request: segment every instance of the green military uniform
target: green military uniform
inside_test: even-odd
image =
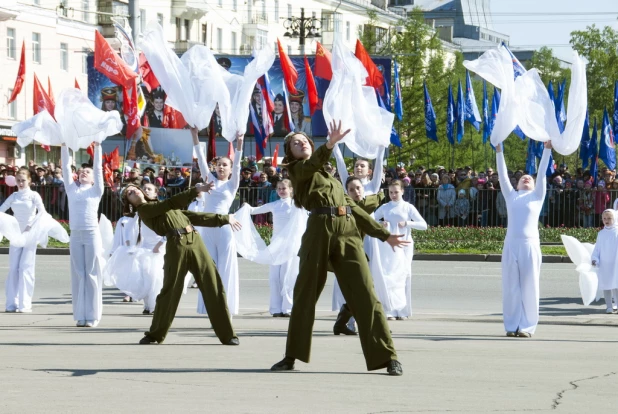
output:
[[[136,209],[142,221],[159,236],[168,236],[164,261],[164,279],[162,289],[156,300],[156,308],[151,327],[146,336],[160,343],[164,340],[176,314],[177,308],[184,289],[184,281],[188,270],[192,273],[205,302],[210,320],[215,333],[221,342],[225,344],[236,337],[232,326],[223,285],[213,260],[206,249],[198,233],[194,231],[169,238],[169,232],[178,229],[184,229],[191,225],[207,227],[218,227],[229,224],[229,216],[215,214],[180,211],[199,195],[197,189],[193,188],[162,202],[149,202],[141,205]]]
[[[356,202],[357,206],[364,210],[369,215],[376,211],[381,204],[385,197],[384,193],[381,190],[378,194],[374,194],[367,196],[360,201]],[[361,230],[361,239],[363,239],[365,235]]]
[[[300,260],[299,273],[294,290],[294,302],[288,332],[286,356],[309,363],[316,303],[326,282],[328,262],[332,265],[342,292],[358,323],[360,339],[368,370],[381,369],[397,357],[383,309],[375,293],[359,229],[370,236],[384,241],[391,235],[345,194],[341,183],[324,170],[323,165],[330,157],[332,152],[324,145],[316,150],[309,159],[292,161],[288,167],[296,198],[304,208],[310,211],[317,208],[328,207],[351,206],[352,216],[334,216],[323,214],[310,214],[299,253]]]

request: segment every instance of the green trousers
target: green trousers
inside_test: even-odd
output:
[[[164,261],[164,278],[162,290],[157,297],[155,310],[151,327],[146,336],[155,339],[159,343],[163,342],[171,326],[183,293],[185,277],[188,271],[192,273],[204,300],[211,324],[216,335],[222,343],[226,343],[236,336],[233,329],[226,301],[226,296],[222,282],[213,260],[206,249],[198,233],[194,232],[178,238],[168,239]]]
[[[368,371],[385,368],[389,361],[397,358],[383,308],[376,295],[362,242],[354,218],[345,216],[332,218],[326,215],[310,215],[299,254],[300,258],[299,274],[294,289],[294,301],[288,331],[286,355],[307,363],[309,362],[316,303],[324,287],[327,277],[327,266],[330,261],[344,297],[358,324],[359,336]]]

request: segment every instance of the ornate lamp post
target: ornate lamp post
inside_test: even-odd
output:
[[[284,36],[290,38],[298,38],[301,51],[301,54],[305,55],[305,39],[317,38],[321,37],[319,30],[321,25],[319,20],[313,17],[307,18],[305,16],[304,8],[301,8],[301,18],[291,17],[284,20],[283,24],[286,31]]]

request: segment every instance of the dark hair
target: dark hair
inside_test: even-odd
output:
[[[306,133],[302,132],[291,132],[285,137],[284,144],[284,157],[282,163],[282,167],[287,167],[291,163],[297,161],[297,160],[292,153],[291,148],[291,144],[292,138],[296,135],[301,135],[305,137],[311,146],[312,152],[316,149],[313,141]],[[294,203],[297,208],[303,208],[299,201],[297,197],[297,193],[294,191],[293,199]],[[288,169],[288,173],[290,172]]]
[[[373,170],[373,163],[369,160],[365,158],[360,157],[355,160],[354,164],[355,166],[357,162],[362,161],[367,163],[369,169]]]
[[[360,179],[354,176],[349,176],[347,180],[346,179],[345,188],[347,190],[349,184],[354,181],[359,181],[359,184],[360,182],[362,186],[362,183]]]
[[[388,186],[389,188],[393,186],[399,186],[402,191],[403,189],[403,182],[401,180],[397,179],[395,179],[390,182]]]

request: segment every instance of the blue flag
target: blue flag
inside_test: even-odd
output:
[[[395,113],[399,121],[402,121],[403,111],[401,88],[399,74],[398,66],[396,60],[394,62],[394,77],[395,99]]]
[[[456,133],[457,139],[457,143],[461,143],[461,141],[464,135],[465,110],[464,98],[462,86],[459,80],[458,89],[458,94],[456,106],[456,114],[455,114],[457,130]]]
[[[514,73],[514,77],[515,79],[520,76],[526,73],[526,70],[520,62],[513,54],[505,43],[503,41],[502,45],[508,52],[512,60]]]
[[[526,170],[527,174],[533,175],[537,173],[536,161],[537,157],[537,148],[536,142],[529,138],[528,139],[527,154],[525,170]]]
[[[489,124],[488,104],[487,87],[486,81],[484,79],[483,84],[483,96],[482,109],[483,115],[482,113],[483,119],[483,144],[486,144],[487,140],[488,140],[490,135]]]
[[[590,170],[590,174],[593,178],[595,186],[597,181],[598,167],[597,142],[597,123],[595,117],[591,142],[590,147],[590,157],[591,161]]]
[[[449,84],[448,92],[447,107],[446,128],[446,132],[447,138],[450,144],[453,145],[455,144],[454,139],[454,133],[455,111],[455,107],[453,99],[452,86],[453,85]]]
[[[614,103],[613,122],[613,127],[614,137],[618,136],[618,81],[615,82],[614,99]]]
[[[558,95],[556,96],[555,103],[556,121],[557,119],[558,127],[561,134],[565,128],[566,117],[566,113],[564,103],[564,94],[566,87],[566,78],[560,85],[558,89]]]
[[[424,89],[425,111],[425,120],[426,134],[427,138],[434,140],[436,142],[438,142],[436,120],[436,116],[429,93],[425,81],[424,84]]]
[[[396,146],[401,147],[402,147],[402,145],[398,134],[394,126],[392,124],[391,129],[390,143]],[[386,106],[380,95],[380,94],[376,89],[376,94],[379,105],[381,107],[387,110],[389,110]]]
[[[554,105],[555,107],[555,100],[556,102],[554,91],[553,84],[551,80],[550,80],[547,87],[548,93],[551,101]]]
[[[474,93],[469,73],[466,69],[466,85],[465,108],[465,120],[469,122],[477,131],[480,131],[480,125],[482,120],[479,112]]]
[[[589,115],[587,109],[586,116],[581,139],[579,157],[582,161],[582,169],[586,169],[588,167],[591,155],[590,152],[591,140],[590,136],[589,123]]]
[[[604,162],[608,169],[612,170],[616,168],[616,154],[614,144],[614,137],[611,125],[609,119],[608,111],[605,109],[603,118],[602,131],[602,138],[599,144],[599,153],[598,157]]]

